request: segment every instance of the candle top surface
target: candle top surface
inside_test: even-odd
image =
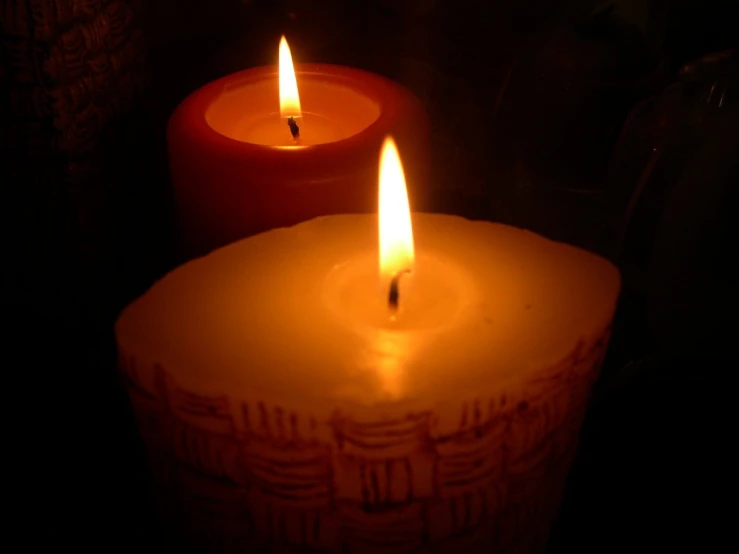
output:
[[[595,341],[611,323],[620,287],[620,273],[610,262],[578,248],[505,225],[434,214],[413,213],[417,263],[407,288],[401,290],[400,303],[407,307],[394,322],[386,315],[386,293],[377,287],[377,215],[348,215],[321,217],[289,228],[277,229],[235,243],[175,269],[124,310],[115,326],[119,346],[139,352],[153,363],[162,363],[183,384],[216,393],[238,388],[256,391],[267,396],[371,405],[478,393],[526,378],[565,359],[581,341]]]
[[[296,142],[292,136],[285,117],[281,116],[278,75],[260,73],[254,78],[243,77],[227,84],[206,110],[205,117],[209,126],[221,135],[242,142],[265,146],[292,148],[317,145],[340,141],[363,131],[378,119],[381,109],[376,99],[369,95],[361,88],[357,88],[350,79],[342,79],[333,74],[305,72],[298,69],[297,80],[302,107],[302,114],[294,119],[300,129],[300,141]]]

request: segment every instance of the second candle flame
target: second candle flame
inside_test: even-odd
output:
[[[379,257],[380,275],[383,282],[390,281],[389,300],[390,308],[397,308],[398,281],[402,275],[412,271],[415,259],[410,210],[404,172],[396,144],[391,137],[387,137],[384,142],[381,153],[379,171]]]
[[[282,117],[287,118],[298,118],[302,115],[298,90],[294,68],[290,49],[284,36],[282,36],[279,47],[279,82],[280,112]]]

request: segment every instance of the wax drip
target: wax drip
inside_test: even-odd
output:
[[[397,311],[399,303],[399,282],[401,277],[405,274],[410,273],[411,269],[406,269],[397,273],[392,279],[390,283],[388,299],[388,303],[389,307],[393,313]]]
[[[289,126],[292,137],[296,140],[299,139],[300,135],[300,129],[293,117],[289,117],[287,121],[288,126]]]

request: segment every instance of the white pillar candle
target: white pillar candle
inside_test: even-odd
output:
[[[443,215],[416,213],[411,216],[416,253],[411,272],[400,279],[397,314],[388,309],[388,282],[378,270],[378,218],[370,215],[329,216],[244,239],[176,269],[123,311],[116,328],[121,361],[143,436],[159,469],[158,486],[174,497],[190,529],[239,548],[289,550],[303,545],[327,552],[414,552],[424,546],[431,552],[466,552],[488,547],[534,551],[545,540],[571,458],[590,389],[604,353],[620,285],[618,269],[593,254],[513,227]]]

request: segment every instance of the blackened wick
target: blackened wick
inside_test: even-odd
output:
[[[298,139],[300,135],[300,131],[299,127],[293,117],[289,117],[287,121],[293,139]]]
[[[388,305],[392,311],[397,311],[399,302],[399,283],[401,276],[405,274],[410,273],[411,269],[406,269],[397,273],[392,279],[390,283],[389,293],[388,298]]]

